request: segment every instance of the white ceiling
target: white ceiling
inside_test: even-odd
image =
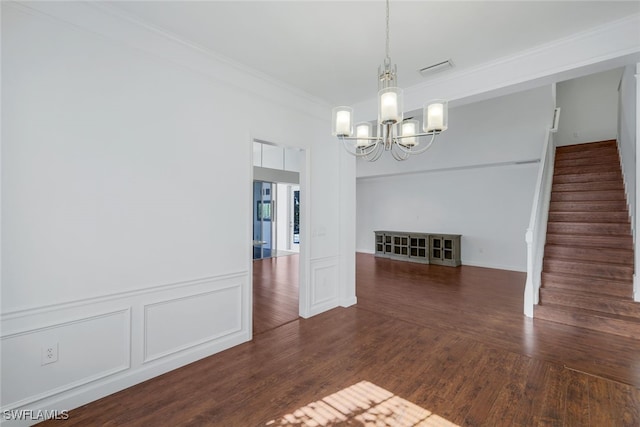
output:
[[[247,66],[332,104],[349,105],[372,97],[377,89],[377,67],[383,61],[385,53],[385,1],[369,1],[115,1],[109,5],[148,24],[233,61]],[[399,85],[406,88],[425,81],[418,69],[450,58],[458,71],[566,37],[640,12],[640,1],[408,1],[392,0],[390,6],[391,60],[398,65]]]

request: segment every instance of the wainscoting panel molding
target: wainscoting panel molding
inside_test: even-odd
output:
[[[160,358],[240,331],[242,327],[242,283],[236,283],[216,290],[146,305],[144,309],[144,364]]]
[[[335,307],[339,306],[339,259],[336,255],[335,257],[329,257],[316,259],[312,259],[310,265],[311,272],[310,295],[310,315],[314,315]]]
[[[14,409],[101,379],[119,372],[126,370],[130,367],[130,346],[131,312],[129,307],[120,310],[45,326],[2,337],[2,410]],[[43,364],[46,359],[45,348],[52,346],[55,350],[57,362]],[[93,342],[97,345],[86,345]]]
[[[1,388],[1,411],[23,410],[65,410],[72,409],[169,371],[250,340],[251,289],[247,271],[232,273],[149,287],[139,290],[46,306],[16,310],[0,315],[2,377]],[[43,349],[54,347],[57,351],[57,362],[43,364]],[[28,420],[9,421],[10,426],[29,426]]]

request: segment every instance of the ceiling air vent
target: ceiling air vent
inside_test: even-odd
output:
[[[420,69],[419,72],[423,77],[425,77],[431,74],[447,70],[453,67],[453,63],[450,59],[437,63],[436,63]]]

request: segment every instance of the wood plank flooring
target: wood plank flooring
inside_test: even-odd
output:
[[[299,294],[298,289],[299,255],[294,255],[284,256],[253,261],[253,331],[254,335],[259,334],[299,318]]]
[[[357,306],[338,308],[309,319],[298,319],[256,335],[253,340],[71,411],[69,420],[57,421],[69,426],[103,425],[149,426],[299,426],[314,413],[298,409],[366,381],[433,414],[422,425],[519,426],[640,426],[640,341],[524,317],[521,313],[525,274],[465,266],[457,268],[411,264],[357,254]],[[364,412],[356,406],[345,414],[346,420],[325,425],[363,426]],[[395,424],[374,424],[384,415],[381,410],[369,421],[374,425],[410,426],[405,414],[391,413]],[[351,396],[352,400],[360,402],[373,397]]]

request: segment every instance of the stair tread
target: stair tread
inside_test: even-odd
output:
[[[576,221],[577,220],[572,221],[566,220],[568,221],[548,221],[549,224],[565,225],[586,226],[590,225],[607,226],[611,226],[611,228],[619,228],[631,224],[627,221],[621,222],[612,222],[590,221],[584,221],[586,220]]]
[[[541,277],[541,287],[552,289],[570,289],[580,291],[585,291],[605,295],[617,295],[631,298],[633,294],[633,281],[628,279],[624,280],[606,278],[592,277],[582,277],[572,274],[542,271]]]
[[[640,327],[640,318],[636,318],[612,313],[598,311],[555,304],[549,303],[551,304],[540,305],[540,307],[547,307],[548,309],[552,309],[567,312],[571,314],[574,314],[590,316],[602,318],[614,319],[636,324]]]
[[[540,320],[570,325],[588,330],[601,332],[628,337],[634,339],[640,338],[640,320],[616,315],[603,315],[593,314],[586,310],[579,311],[571,309],[566,309],[561,306],[554,306],[549,304],[544,306],[540,305],[536,306],[534,310],[534,317]]]
[[[550,288],[542,286],[541,289],[542,291],[563,294],[568,296],[572,296],[588,298],[592,298],[603,299],[603,297],[603,293],[591,292],[588,290],[581,290],[562,288]],[[640,303],[635,302],[630,296],[607,295],[604,299],[611,300],[615,302],[626,302],[638,304],[640,308]]]
[[[630,220],[626,211],[577,211],[565,212],[567,211],[550,211],[548,217],[548,223],[559,223],[582,222],[587,222],[597,224],[607,223],[616,224],[628,224],[630,227]]]
[[[615,139],[608,139],[610,140],[592,141],[594,142],[572,144],[568,145],[559,146],[556,148],[556,152],[583,152],[591,150],[597,150],[605,148],[615,148],[617,151],[617,143]]]
[[[613,279],[603,278],[593,278],[593,283],[600,283],[603,285],[609,285],[629,287],[631,290],[633,282],[628,280]],[[551,278],[564,279],[568,279],[583,280],[583,277],[573,274],[557,272],[552,272],[542,271],[543,275],[554,276]]]
[[[598,247],[573,246],[569,245],[547,244],[544,250],[544,257],[551,259],[578,260],[586,262],[593,262],[606,263],[616,265],[624,265],[633,267],[634,263],[634,254],[632,249],[618,249],[610,248],[605,251]]]
[[[569,244],[573,246],[578,246],[592,248],[601,248],[628,249],[632,250],[633,246],[632,235],[611,235],[607,236],[597,235],[592,235],[588,236],[571,234],[557,233],[548,233],[546,241],[550,244],[557,244],[562,245]]]
[[[566,200],[562,201],[558,200],[550,200],[549,212],[620,212],[622,211],[627,212],[628,207],[627,206],[626,200],[599,200],[595,201],[573,200]]]
[[[598,266],[609,267],[614,267],[617,269],[628,269],[633,272],[634,268],[633,263],[627,264],[612,264],[607,261],[587,260],[583,260],[571,258],[558,257],[554,256],[545,259],[545,262],[557,263],[570,264],[582,265],[586,267],[595,265]],[[590,274],[586,274],[586,276],[591,276]]]

